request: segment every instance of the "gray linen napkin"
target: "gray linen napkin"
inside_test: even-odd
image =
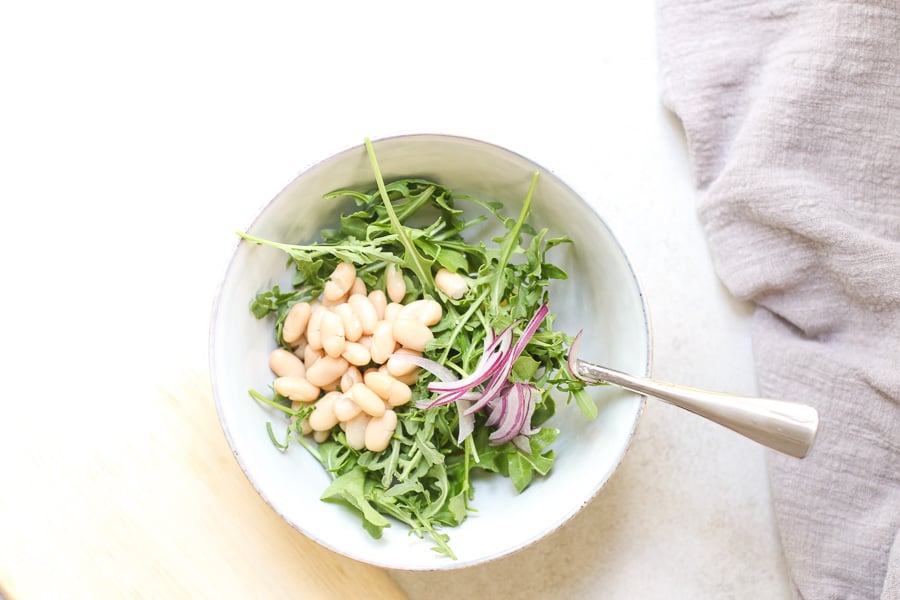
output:
[[[810,2],[730,0],[657,0],[663,101],[683,122],[700,193],[699,210],[719,277],[735,296],[756,302],[752,337],[761,394],[809,403],[820,409],[821,429],[813,452],[803,461],[771,453],[768,467],[784,552],[800,598],[900,598],[900,235],[900,3],[832,1]]]

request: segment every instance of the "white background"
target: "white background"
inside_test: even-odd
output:
[[[653,3],[487,3],[220,3],[164,2],[5,3],[0,9],[0,251],[3,279],[4,398],[0,403],[0,523],[49,523],[63,535],[78,515],[15,499],[26,481],[31,499],[62,494],[47,473],[83,468],[90,488],[91,459],[109,445],[148,434],[142,401],[145,391],[206,370],[206,339],[211,301],[239,229],[294,176],[313,163],[368,137],[433,131],[476,137],[510,148],[553,170],[599,209],[630,255],[649,299],[654,330],[654,373],[659,379],[747,394],[756,393],[746,306],[731,299],[715,277],[695,211],[697,197],[680,127],[660,104]],[[480,597],[497,594],[528,598],[787,598],[789,586],[770,505],[764,450],[693,415],[650,401],[629,455],[597,500],[558,533],[517,555],[477,568],[441,574],[390,574],[411,598]],[[14,555],[39,549],[5,547],[1,528],[0,543],[11,580],[18,574]],[[116,586],[116,556],[103,574],[112,591]],[[62,551],[46,559],[65,561]]]

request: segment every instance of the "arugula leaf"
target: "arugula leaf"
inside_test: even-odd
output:
[[[383,529],[391,526],[390,522],[370,504],[367,498],[365,489],[367,481],[365,468],[357,467],[335,479],[323,493],[321,497],[322,501],[342,502],[356,509],[362,516],[367,531],[375,538],[379,538]]]

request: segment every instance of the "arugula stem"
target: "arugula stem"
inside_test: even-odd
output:
[[[489,290],[485,290],[471,305],[467,311],[460,317],[459,321],[454,329],[451,333],[448,343],[438,362],[442,363],[446,363],[450,351],[456,338],[459,334],[465,325],[482,304],[486,298]]]
[[[299,414],[299,412],[270,399],[266,397],[254,390],[249,390],[249,394],[256,400],[279,410],[289,415],[294,416]]]
[[[403,222],[428,202],[436,189],[434,185],[431,185],[414,200],[405,204],[397,216],[399,222]]]
[[[405,248],[410,266],[422,284],[425,291],[432,295],[434,294],[434,281],[430,269],[425,267],[423,258],[419,255],[418,251],[400,222],[394,210],[386,189],[382,175],[376,159],[373,147],[370,138],[365,138],[365,144],[375,176],[377,185],[381,198],[392,224],[396,231],[401,243]]]
[[[516,247],[519,243],[519,238],[522,227],[530,212],[531,204],[539,174],[535,172],[518,218],[513,227],[506,235],[495,270],[495,275],[491,289],[491,305],[496,313],[502,298],[501,296],[504,290],[503,273]]]
[[[301,245],[281,243],[257,237],[244,232],[236,232],[241,237],[250,242],[279,249],[287,253],[292,256],[294,252],[304,252],[311,253],[315,255],[327,255],[342,251],[346,251],[363,254],[388,262],[399,264],[401,261],[393,254],[359,244],[355,245],[328,245],[324,244],[312,245]]]

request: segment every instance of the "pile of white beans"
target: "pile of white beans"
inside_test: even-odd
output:
[[[312,414],[300,424],[304,435],[310,434],[320,443],[328,439],[333,428],[339,425],[352,449],[380,452],[388,446],[398,421],[394,408],[408,403],[412,398],[411,386],[417,381],[419,368],[411,363],[395,357],[404,353],[420,355],[434,336],[430,328],[441,320],[443,309],[438,302],[428,299],[415,300],[405,305],[401,303],[407,292],[402,272],[388,264],[385,279],[385,291],[377,290],[368,291],[351,263],[343,262],[337,266],[327,282],[320,300],[296,303],[290,310],[283,323],[282,338],[292,351],[280,347],[271,353],[268,364],[276,376],[274,388],[277,393],[290,399],[294,410],[306,405],[315,405]],[[435,276],[435,285],[449,297],[460,298],[468,290],[464,277],[442,269]]]

